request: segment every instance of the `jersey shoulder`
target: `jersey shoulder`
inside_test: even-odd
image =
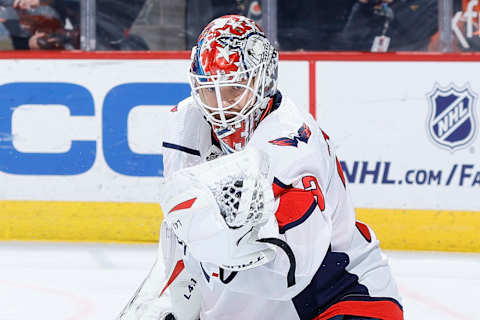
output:
[[[169,120],[176,122],[182,122],[186,117],[191,118],[191,117],[195,118],[202,117],[201,112],[194,101],[192,97],[190,96],[181,101],[169,111]]]
[[[301,110],[287,97],[283,95],[281,105],[264,119],[254,133],[249,144],[267,153],[269,156],[271,164],[271,169],[276,178],[287,184],[294,183],[297,178],[305,174],[312,174],[323,180],[328,180],[328,176],[331,169],[332,159],[332,152],[328,143],[326,135],[322,131],[316,121],[311,115]]]
[[[209,136],[210,128],[205,120],[201,111],[197,106],[192,97],[189,97],[179,102],[175,107],[173,107],[167,115],[167,121],[168,123],[166,131],[164,135],[164,141],[171,143],[179,144],[188,147],[193,147],[198,148],[198,136]]]
[[[199,109],[191,97],[182,101],[169,112],[167,116],[167,125],[164,130],[162,148],[164,171],[164,176],[167,177],[179,169],[201,163],[205,155],[211,146],[211,139],[210,128]]]

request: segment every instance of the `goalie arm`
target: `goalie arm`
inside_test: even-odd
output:
[[[247,149],[200,165],[179,171],[165,185],[163,207],[167,213],[165,220],[171,227],[179,238],[186,243],[188,252],[198,261],[220,267],[220,274],[226,270],[234,272],[227,284],[230,290],[280,300],[290,299],[305,288],[317,271],[330,245],[332,226],[329,212],[322,212],[325,204],[320,201],[318,192],[302,186],[304,174],[288,180],[296,183],[277,198],[278,209],[275,204],[271,180],[264,169],[268,163],[266,155],[255,149]],[[327,211],[334,209],[336,203],[330,203]]]

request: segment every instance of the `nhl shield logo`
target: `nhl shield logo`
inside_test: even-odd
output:
[[[466,148],[472,142],[477,130],[477,124],[474,109],[477,98],[476,94],[467,85],[461,88],[456,87],[452,84],[446,88],[435,85],[433,90],[428,96],[430,107],[430,113],[428,119],[428,130],[431,137],[436,144],[453,152],[458,149]]]

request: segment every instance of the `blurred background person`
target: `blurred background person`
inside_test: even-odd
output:
[[[149,46],[141,35],[137,31],[133,30],[133,25],[144,5],[148,9],[147,5],[153,3],[143,0],[96,0],[96,50],[150,50]],[[162,37],[162,33],[158,33],[156,37]]]
[[[277,4],[278,8],[277,19],[278,17],[278,40],[281,50],[291,51],[298,50],[312,51],[317,50],[335,50],[334,41],[343,30],[349,16],[352,7],[356,0],[326,0],[322,1],[310,0],[296,1],[282,0],[278,0]]]
[[[438,30],[438,0],[326,0],[322,1],[310,0],[293,1],[283,0],[277,0],[277,33],[279,50],[284,51],[426,51],[432,38]],[[210,20],[216,17],[229,14],[238,14],[246,16],[260,23],[264,17],[263,9],[264,1],[240,0],[194,0],[186,2],[185,19],[185,35],[186,49],[191,48],[196,39],[194,30],[204,27]]]
[[[347,21],[342,31],[335,40],[332,49],[350,51],[427,51],[431,40],[438,30],[438,0],[358,0],[353,4]]]
[[[79,49],[80,45],[79,22],[79,4],[78,0],[51,0],[47,1],[31,0],[2,0],[0,3],[0,21],[10,37],[12,48],[21,50],[36,49],[64,49],[66,50]]]

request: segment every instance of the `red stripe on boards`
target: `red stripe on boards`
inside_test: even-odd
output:
[[[343,61],[390,62],[410,62],[414,61],[437,62],[480,62],[480,52],[474,52],[453,53],[435,52],[390,52],[382,53],[360,52],[319,52],[317,51],[289,52],[281,51],[279,55],[280,60],[293,61]],[[87,59],[96,60],[157,60],[168,59],[189,60],[191,53],[190,51],[101,51],[89,52],[76,50],[70,51],[44,50],[13,50],[9,51],[0,51],[0,60],[5,59],[74,59],[83,60]],[[314,68],[314,66],[309,66],[309,68]]]

